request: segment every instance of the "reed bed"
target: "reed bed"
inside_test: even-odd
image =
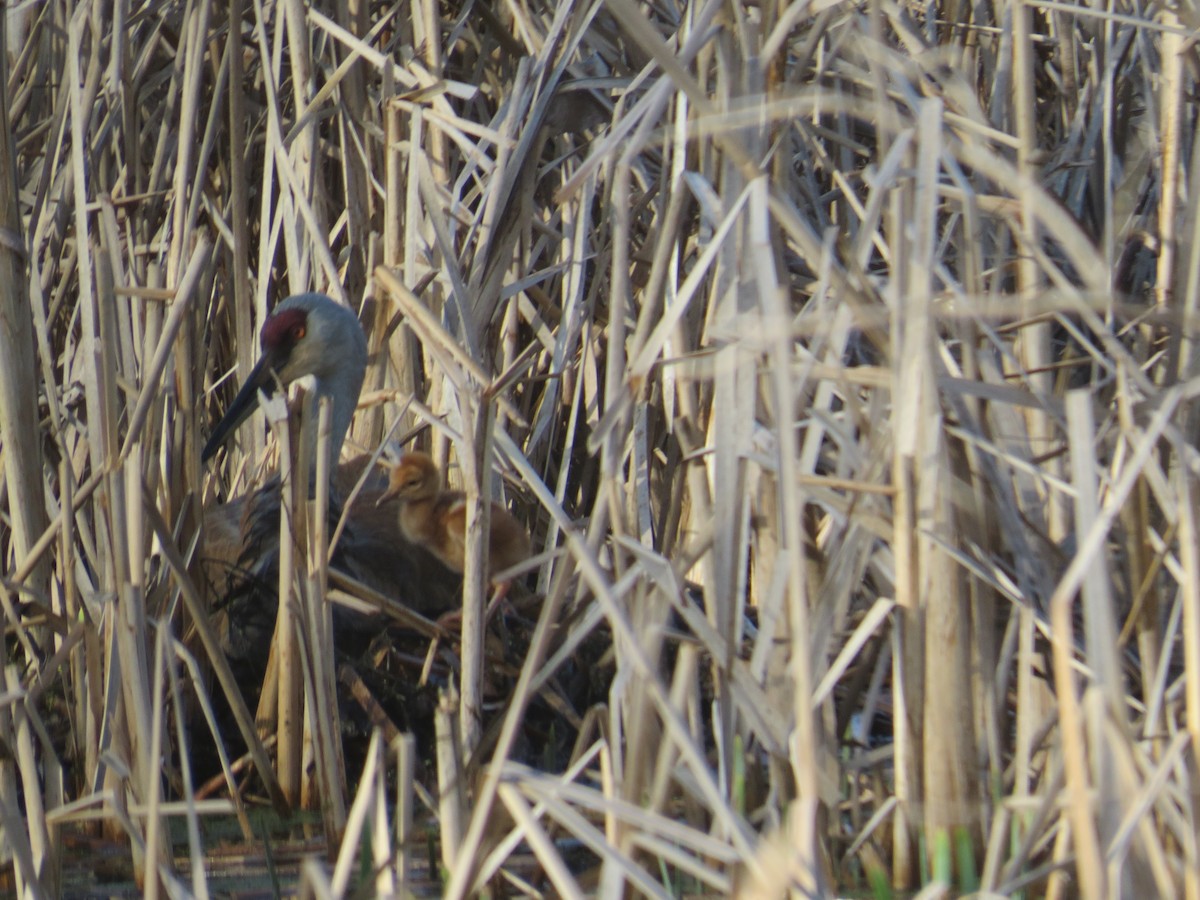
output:
[[[170,2],[8,3],[0,166],[0,426],[5,659],[0,686],[0,826],[10,894],[37,898],[71,890],[76,836],[104,834],[124,845],[144,893],[207,896],[216,864],[206,822],[233,814],[248,847],[259,846],[245,772],[277,809],[318,808],[327,860],[309,857],[296,876],[305,896],[510,893],[538,896],[788,896],[907,892],[1200,898],[1200,556],[1195,312],[1200,266],[1194,10],[1146,3],[660,2]],[[415,434],[467,489],[471,524],[461,637],[404,611],[421,585],[396,585],[392,637],[456,662],[435,705],[399,727],[354,668],[334,667],[328,601],[363,595],[329,568],[323,499],[285,491],[307,536],[281,557],[286,618],[275,729],[261,733],[223,654],[204,566],[203,509],[254,488],[282,454],[259,418],[218,466],[201,466],[200,446],[257,354],[257,330],[277,299],[315,289],[359,310],[373,358],[351,437],[356,449],[388,457]],[[489,497],[502,499],[535,537],[527,588],[538,598],[497,698],[480,560]],[[359,759],[344,761],[336,683],[344,678],[379,716]],[[192,748],[215,743],[216,793],[200,792]],[[565,686],[582,670],[602,683],[588,695]]]

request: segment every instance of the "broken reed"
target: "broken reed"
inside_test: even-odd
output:
[[[204,472],[197,455],[230,371],[247,372],[265,310],[282,295],[317,288],[362,309],[375,360],[364,395],[404,402],[363,404],[352,435],[363,450],[427,423],[438,455],[456,458],[471,497],[488,496],[496,467],[519,485],[516,507],[540,542],[541,617],[486,770],[445,862],[452,897],[498,874],[522,844],[560,894],[581,894],[558,838],[576,838],[599,859],[601,892],[756,889],[790,880],[851,888],[878,873],[902,888],[929,878],[1001,893],[1067,890],[1197,896],[1195,748],[1200,737],[1200,630],[1193,465],[1195,206],[1186,13],[1020,5],[766,4],[515,3],[461,17],[437,4],[116,3],[111,11],[63,0],[12,13],[2,171],[18,202],[3,207],[0,296],[6,318],[32,325],[0,354],[5,495],[3,603],[10,646],[0,709],[0,814],[23,892],[55,894],[60,880],[56,830],[93,816],[128,837],[148,892],[180,877],[163,831],[168,799],[187,816],[193,890],[203,892],[204,852],[185,754],[173,753],[184,790],[165,798],[160,755],[185,744],[184,698],[232,688],[201,608],[197,535],[201,505],[251,488],[267,455],[261,431],[248,430],[224,473]],[[528,706],[583,641],[603,629],[612,636],[613,677],[607,703],[582,711],[568,770],[541,773],[512,758]],[[348,813],[343,861],[371,814],[378,890],[391,890],[378,742]],[[457,741],[477,746],[480,622],[468,615]],[[350,881],[348,861],[304,871],[308,890],[339,895]],[[873,722],[891,719],[889,748],[862,747]],[[324,753],[322,791],[338,793],[336,760]],[[319,594],[324,561],[308,552]]]

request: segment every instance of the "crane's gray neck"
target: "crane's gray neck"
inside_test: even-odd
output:
[[[365,374],[363,370],[355,368],[353,372],[348,367],[331,376],[315,379],[314,399],[311,415],[304,420],[304,438],[313,449],[310,462],[311,472],[315,475],[317,427],[321,400],[328,396],[330,404],[330,436],[331,474],[340,459],[344,443],[350,427]]]
[[[357,318],[349,308],[335,304],[327,298],[319,297],[320,303],[312,309],[307,321],[308,337],[290,361],[298,373],[307,372],[314,377],[316,402],[328,397],[331,403],[330,426],[331,459],[335,466],[339,459],[357,405],[367,366],[367,346],[365,336]],[[306,434],[315,435],[319,406],[314,403],[314,413],[305,424]],[[312,302],[311,297],[300,298]]]

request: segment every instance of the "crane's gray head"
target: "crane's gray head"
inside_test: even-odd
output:
[[[269,394],[304,376],[313,376],[317,397],[330,396],[332,404],[331,429],[332,449],[336,461],[355,409],[364,377],[367,359],[366,339],[354,312],[322,294],[308,293],[289,297],[280,303],[264,323],[260,335],[261,357],[202,451],[202,460],[207,462],[256,408],[259,391]]]

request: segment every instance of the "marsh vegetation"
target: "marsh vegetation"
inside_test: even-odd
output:
[[[146,894],[206,895],[219,858],[208,820],[231,815],[248,855],[272,848],[247,809],[318,809],[311,855],[293,874],[309,896],[427,892],[668,897],[909,892],[1200,898],[1200,564],[1196,313],[1200,256],[1196,17],[1182,4],[653,1],[49,1],[8,4],[0,169],[0,545],[6,654],[0,685],[0,828],[13,893],[52,897],[73,883],[81,840],[116,841]],[[279,299],[320,290],[357,311],[371,359],[348,445],[386,461],[404,446],[428,449],[469,497],[499,500],[534,538],[515,614],[485,623],[480,519],[470,527],[461,631],[439,626],[421,578],[375,595],[330,565],[327,496],[288,488],[277,583],[286,595],[265,704],[229,670],[219,630],[221,586],[206,567],[206,512],[321,453],[257,417],[213,463],[201,464],[204,441],[258,355],[258,330]],[[333,641],[330,604],[386,611],[370,641],[350,649]]]

